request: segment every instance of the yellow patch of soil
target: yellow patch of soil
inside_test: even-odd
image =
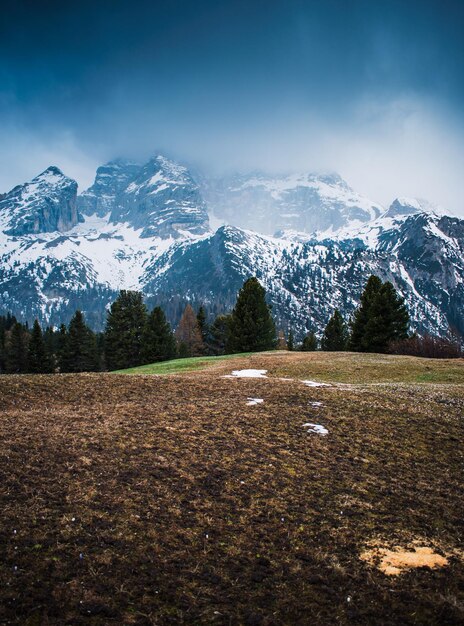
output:
[[[448,559],[435,552],[430,547],[418,546],[411,550],[406,550],[398,546],[393,549],[381,548],[376,548],[368,550],[361,554],[361,559],[377,567],[386,575],[398,575],[409,569],[423,567],[433,568],[446,566],[448,563]]]

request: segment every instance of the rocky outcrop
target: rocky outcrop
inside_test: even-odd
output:
[[[51,166],[30,182],[17,186],[4,196],[0,203],[0,229],[7,235],[18,236],[51,232],[65,232],[73,228],[79,221],[76,199],[77,195],[77,182],[65,176],[57,167]]]
[[[117,205],[117,201],[120,195],[139,173],[141,169],[142,165],[126,160],[118,159],[101,166],[97,170],[94,184],[82,193],[78,198],[78,207],[80,212],[84,215],[96,215],[102,217],[112,212]]]
[[[162,156],[156,156],[142,166],[122,161],[112,162],[98,169],[95,184],[82,194],[79,199],[79,207],[85,215],[96,214],[100,216],[110,212],[109,221],[114,224],[125,223],[137,230],[141,230],[141,237],[180,238],[185,235],[200,235],[209,231],[209,225],[207,209],[198,186],[186,168]]]

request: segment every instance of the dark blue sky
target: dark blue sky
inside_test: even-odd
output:
[[[396,195],[422,195],[464,213],[459,172],[464,171],[464,2],[460,0],[382,0],[209,1],[70,0],[65,2],[2,0],[0,28],[0,189],[5,190],[54,162],[86,186],[98,164],[117,155],[144,158],[158,150],[208,170],[259,168],[272,170],[337,169],[356,188],[387,204]]]

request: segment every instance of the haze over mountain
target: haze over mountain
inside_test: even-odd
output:
[[[234,225],[271,235],[281,230],[295,230],[310,233],[331,228],[336,229],[348,224],[360,224],[379,216],[383,211],[382,207],[352,190],[338,174],[300,174],[273,176],[260,173],[254,173],[250,175],[237,175],[209,181],[203,180],[203,193],[214,217]]]
[[[286,2],[255,0],[198,1],[178,0],[171,2],[113,0],[110,5],[83,0],[78,3],[4,0],[0,28],[0,189],[2,193],[55,163],[84,189],[91,185],[96,167],[120,155],[146,162],[154,150],[220,177],[234,171],[295,172],[336,171],[360,193],[386,206],[397,196],[425,197],[464,216],[460,175],[464,168],[464,53],[462,31],[464,4],[459,0],[436,1],[392,0],[387,5],[366,0],[290,0]]]

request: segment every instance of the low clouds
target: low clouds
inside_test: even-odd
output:
[[[73,128],[57,130],[45,125],[36,130],[11,124],[0,129],[0,190],[7,191],[13,186],[30,178],[52,164],[57,165],[68,175],[78,180],[80,188],[84,189],[92,183],[96,167],[105,161],[120,156],[144,159],[157,152],[163,152],[213,176],[233,170],[263,170],[272,172],[305,171],[337,171],[357,190],[386,206],[398,195],[422,197],[447,208],[460,215],[464,215],[460,179],[464,166],[464,136],[458,124],[435,103],[403,98],[386,103],[366,99],[360,100],[342,120],[321,118],[315,111],[298,110],[294,107],[243,125],[218,121],[208,125],[204,119],[181,121],[161,119],[148,110],[134,115],[128,108],[125,116],[109,117],[101,127],[94,140],[84,132],[79,134]]]
[[[387,206],[396,195],[421,196],[464,216],[461,185],[464,162],[463,73],[464,46],[459,26],[464,18],[464,4],[449,0],[446,12],[438,1],[405,3],[394,0],[386,6],[364,0],[291,1],[287,3],[255,0],[226,2],[176,0],[172,3],[139,2],[136,13],[124,0],[113,0],[111,12],[98,3],[34,5],[19,0],[11,3],[11,16],[0,28],[0,193],[54,164],[78,180],[81,190],[91,184],[97,165],[120,155],[142,160],[159,151],[213,175],[232,170],[262,169],[272,172],[336,170],[356,189]]]
[[[453,119],[453,112],[434,102],[406,97],[389,103],[363,102],[351,125],[332,138],[332,158],[338,170],[349,180],[354,187],[385,204],[398,195],[422,197],[451,210],[457,214],[464,215],[464,205],[460,182],[460,172],[464,171],[464,132],[457,120]]]
[[[0,128],[0,193],[8,191],[16,185],[31,179],[51,165],[56,165],[67,175],[78,181],[81,191],[93,182],[96,167],[100,164],[95,156],[82,150],[72,131],[65,131],[54,133],[49,129],[44,135],[16,126]]]

